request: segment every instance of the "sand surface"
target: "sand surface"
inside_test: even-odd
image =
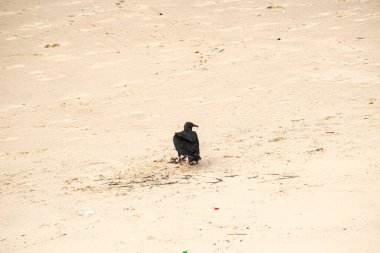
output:
[[[0,253],[45,252],[89,253],[120,252],[194,253],[219,252],[243,253],[252,252],[380,252],[380,1],[287,0],[278,2],[233,0],[215,1],[191,0],[122,1],[87,0],[77,1],[17,0],[0,2]],[[202,161],[196,166],[168,164],[170,158],[176,156],[172,141],[173,133],[181,130],[186,120],[198,124]]]

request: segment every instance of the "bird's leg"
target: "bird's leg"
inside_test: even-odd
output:
[[[180,153],[178,153],[178,163],[181,164],[181,163],[186,157],[187,156],[182,156],[182,158]]]
[[[188,156],[188,162],[191,166],[192,165],[198,164],[198,159],[199,161],[198,157],[192,156]]]
[[[189,158],[187,157],[189,156],[185,155],[181,158],[180,162],[184,162],[185,162],[186,158]],[[183,163],[181,163],[181,164],[182,164]]]

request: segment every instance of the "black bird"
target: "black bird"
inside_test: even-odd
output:
[[[184,126],[184,131],[178,132],[177,131],[173,137],[173,142],[176,149],[178,153],[178,160],[180,163],[181,157],[182,154],[184,160],[187,156],[189,164],[197,164],[198,162],[201,158],[200,156],[199,143],[198,137],[196,132],[191,130],[194,127],[199,127],[191,122],[186,122]]]

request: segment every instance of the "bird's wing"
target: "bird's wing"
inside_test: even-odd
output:
[[[200,153],[199,148],[199,140],[196,132],[194,132],[194,134],[196,138],[195,142],[197,146],[198,150],[198,155]]]
[[[195,134],[195,137],[193,134],[183,131],[181,132],[179,132],[175,133],[175,135],[189,142],[193,142],[192,143],[196,142],[197,138]]]

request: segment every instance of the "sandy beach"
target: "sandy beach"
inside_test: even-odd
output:
[[[133,253],[195,253],[218,252],[241,253],[380,252],[380,1],[320,0],[251,1],[235,0],[207,1],[196,0],[180,1],[75,0],[65,1],[31,0],[27,1],[1,1],[0,9],[0,253],[84,253],[124,252]],[[173,134],[182,130],[186,121],[197,123],[202,159],[196,166],[170,164],[169,160],[177,155],[172,142]]]

